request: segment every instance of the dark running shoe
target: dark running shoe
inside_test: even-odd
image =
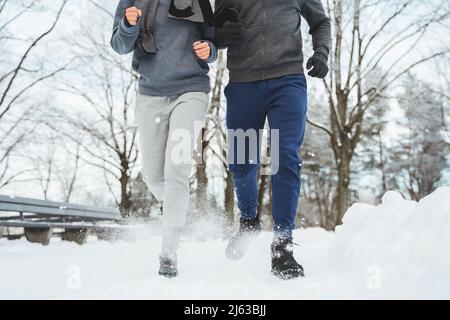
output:
[[[293,278],[304,277],[304,270],[302,266],[295,260],[293,253],[293,243],[292,239],[278,239],[273,242],[271,246],[272,260],[272,274],[284,280],[295,279]]]
[[[176,259],[171,259],[163,257],[160,256],[160,264],[159,275],[169,278],[173,278],[177,276],[177,263]]]
[[[261,231],[261,225],[258,217],[251,220],[245,220],[241,219],[240,222],[239,230],[232,236],[226,249],[226,254],[227,258],[233,261],[236,261],[242,258],[245,254],[249,245],[250,241],[258,235]]]

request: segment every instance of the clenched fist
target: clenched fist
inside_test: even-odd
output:
[[[319,52],[315,52],[313,56],[308,60],[307,65],[307,69],[310,70],[308,74],[312,77],[320,78],[321,79],[325,78],[329,71],[328,64],[328,55],[327,55],[322,51],[317,51]]]
[[[196,41],[193,45],[193,47],[197,56],[201,59],[203,60],[207,60],[210,56],[211,54],[211,50],[210,46],[208,42],[200,41]]]
[[[126,8],[125,17],[129,24],[133,26],[136,25],[139,18],[142,14],[141,10],[134,6],[127,9]]]

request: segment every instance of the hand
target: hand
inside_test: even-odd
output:
[[[225,23],[227,21],[234,22],[238,22],[239,20],[239,15],[238,10],[232,7],[224,7],[224,8],[215,14],[215,26],[222,27]]]
[[[208,42],[200,41],[196,41],[193,45],[194,50],[196,54],[199,58],[203,60],[207,60],[210,57],[211,53],[211,48]]]
[[[134,6],[129,8],[127,8],[125,13],[125,17],[127,21],[131,26],[135,26],[136,25],[139,18],[142,14],[141,10]]]
[[[307,65],[307,70],[310,70],[308,74],[309,76],[323,79],[324,78],[325,78],[329,71],[328,64],[328,57],[325,53],[321,52],[315,52],[313,56],[308,60]]]

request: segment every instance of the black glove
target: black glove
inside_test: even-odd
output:
[[[236,9],[232,7],[225,7],[215,14],[214,21],[214,25],[220,27],[222,27],[226,21],[234,22],[238,22],[239,20],[239,15],[237,9]]]
[[[328,62],[328,56],[325,52],[321,50],[317,50],[312,57],[308,60],[307,65],[307,70],[311,70],[308,73],[309,76],[323,79],[324,78],[325,78],[329,71]]]
[[[220,46],[226,46],[233,45],[238,43],[242,37],[243,29],[243,24],[239,20],[238,13],[236,9],[230,7],[223,10],[216,15],[215,20],[215,42]]]

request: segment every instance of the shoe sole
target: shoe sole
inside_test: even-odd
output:
[[[298,275],[295,275],[282,272],[272,270],[271,273],[275,276],[283,280],[290,280],[298,278],[302,278],[306,276],[305,275],[303,271],[300,271]]]
[[[177,273],[165,273],[159,272],[159,275],[170,279],[170,278],[174,278],[177,277]]]

